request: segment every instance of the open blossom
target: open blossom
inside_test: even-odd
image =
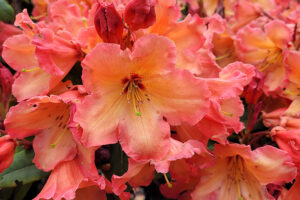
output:
[[[157,162],[151,163],[153,162],[143,161],[142,162],[133,160],[134,159],[129,159],[129,164],[127,172],[121,176],[114,175],[112,178],[112,184],[113,190],[117,195],[128,187],[124,184],[127,182],[133,187],[135,188],[139,186],[148,186],[151,182],[153,178],[155,168],[157,172],[166,174],[169,170],[169,165],[177,161],[178,160],[190,158],[196,155],[202,163],[201,164],[202,166],[209,165],[213,160],[211,155],[202,143],[198,141],[194,140],[190,140],[184,143],[178,141],[171,138],[171,146],[169,151],[167,155],[163,158]]]
[[[95,148],[91,148],[87,149],[83,147],[79,144],[77,144],[77,155],[73,159],[69,161],[65,161],[56,166],[51,173],[45,185],[42,190],[34,200],[45,199],[50,199],[59,200],[63,198],[68,199],[82,200],[87,198],[91,195],[92,198],[88,199],[106,199],[105,188],[105,179],[99,175],[94,163]]]
[[[192,138],[201,141],[206,144],[210,138],[223,144],[227,142],[227,137],[234,131],[237,133],[243,129],[244,127],[240,119],[244,110],[242,103],[239,96],[243,92],[243,87],[249,83],[254,75],[254,67],[248,64],[244,64],[240,62],[235,62],[227,66],[219,73],[219,77],[206,79],[211,95],[209,102],[210,102],[210,108],[205,117],[196,124],[197,125],[192,126],[186,123],[181,124],[181,125],[173,128],[177,132],[174,137],[182,142]]]
[[[78,45],[72,42],[72,37],[70,33],[65,31],[56,31],[55,26],[47,27],[46,28],[44,23],[34,23],[30,18],[26,10],[22,11],[24,12],[17,15],[15,25],[19,26],[24,30],[23,34],[16,35],[7,39],[3,45],[3,59],[14,69],[18,72],[16,79],[12,87],[12,92],[19,102],[20,101],[36,95],[45,95],[61,81],[71,69],[76,62],[76,61],[81,59],[83,55]],[[20,59],[16,59],[17,56]]]
[[[176,67],[183,69],[186,69],[193,73],[198,74],[202,74],[201,69],[203,69],[203,64],[201,61],[201,52],[197,52],[204,45],[205,39],[202,28],[205,27],[205,23],[200,17],[196,15],[192,16],[190,15],[186,16],[183,20],[181,18],[182,16],[179,8],[175,1],[158,1],[155,6],[156,22],[146,30],[148,34],[149,33],[162,35],[167,37],[175,43],[177,52],[177,58]]]
[[[184,121],[193,124],[197,123],[204,115],[207,111],[208,106],[206,102],[209,96],[209,92],[205,83],[203,80],[194,78],[188,71],[181,70],[173,68],[176,60],[176,49],[173,43],[165,37],[154,35],[147,35],[137,40],[134,45],[132,53],[128,50],[122,51],[119,45],[113,44],[100,44],[91,52],[86,57],[83,61],[83,73],[82,77],[84,85],[91,94],[85,98],[84,102],[79,106],[74,118],[80,125],[83,129],[81,140],[84,145],[89,146],[94,146],[114,143],[119,140],[122,147],[126,154],[134,159],[144,160],[153,159],[155,160],[163,157],[167,154],[169,147],[170,129],[168,124],[177,125]]]
[[[216,162],[213,167],[209,168],[203,172],[199,183],[192,194],[192,199],[202,199],[227,200],[238,199],[249,200],[256,199],[254,200],[274,199],[268,194],[265,186],[269,183],[275,183],[279,184],[292,181],[295,177],[297,172],[295,167],[287,153],[272,146],[267,146],[261,147],[253,151],[250,150],[250,146],[235,144],[229,144],[224,146],[220,145],[216,145],[214,151],[216,158]]]
[[[7,115],[5,122],[6,132],[13,138],[21,139],[29,136],[36,135],[33,142],[33,148],[35,152],[35,157],[33,161],[37,167],[46,171],[50,171],[61,162],[72,160],[75,156],[77,151],[76,147],[76,143],[68,126],[70,120],[72,108],[72,103],[69,98],[52,95],[53,96],[37,96],[21,102],[17,105],[11,108]],[[69,94],[72,98],[76,99],[76,95]]]
[[[253,64],[263,73],[264,77],[264,90],[266,93],[275,92],[281,91],[287,85],[288,81],[288,67],[284,60],[288,58],[286,58],[289,54],[289,43],[292,38],[292,32],[283,22],[278,20],[274,20],[264,26],[264,30],[258,27],[252,27],[248,26],[240,30],[237,35],[237,46],[239,54],[239,57],[242,61]]]

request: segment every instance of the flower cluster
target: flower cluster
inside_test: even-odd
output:
[[[37,168],[51,173],[44,187],[35,199],[107,199],[106,194],[112,193],[123,199],[129,199],[135,188],[151,185],[156,172],[165,178],[159,186],[160,192],[167,198],[177,199],[230,200],[263,200],[268,199],[295,200],[299,198],[300,176],[297,171],[300,167],[300,31],[300,4],[295,0],[213,0],[207,1],[185,0],[33,0],[34,8],[30,16],[26,9],[17,15],[14,25],[0,24],[3,63],[15,71],[14,78],[5,66],[0,65],[0,125],[2,137],[0,137],[0,172],[11,165],[16,144],[30,149],[31,143],[35,154],[33,161]],[[128,159],[128,170],[122,174],[108,174],[95,163],[108,146],[118,143]],[[11,107],[12,94],[15,98],[16,104]],[[293,186],[288,190],[285,184],[294,182]],[[75,68],[79,69],[75,75],[69,76]]]

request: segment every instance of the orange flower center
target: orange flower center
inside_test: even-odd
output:
[[[242,184],[240,184],[243,179],[245,179],[244,177],[243,170],[244,172],[244,167],[242,158],[238,155],[237,155],[233,157],[230,157],[228,160],[228,180],[233,181],[233,185],[236,185],[238,193],[239,199],[240,200],[244,199],[243,198],[241,194],[241,190],[240,185]]]
[[[283,58],[282,51],[282,50],[278,48],[273,48],[275,49],[269,49],[267,50],[268,52],[267,56],[259,67],[258,69],[262,72],[269,68],[271,65],[279,63],[282,63]]]
[[[56,123],[58,124],[57,128],[57,132],[59,132],[58,136],[56,138],[53,143],[50,144],[51,148],[55,148],[56,146],[61,140],[67,131],[68,130],[68,126],[67,125],[69,121],[69,114],[70,110],[69,109],[69,105],[68,105],[65,111],[60,115],[58,115],[55,119]]]
[[[142,77],[137,74],[131,74],[129,78],[127,77],[122,80],[123,87],[121,92],[120,95],[126,95],[126,97],[129,105],[132,102],[134,110],[137,116],[141,116],[141,106],[144,102],[144,99],[148,99],[146,100],[150,101],[149,95],[145,93],[145,87],[142,83]]]

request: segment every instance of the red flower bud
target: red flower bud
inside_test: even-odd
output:
[[[125,22],[129,25],[130,30],[134,31],[143,28],[147,28],[155,23],[156,19],[155,8],[155,4],[153,0],[131,0],[125,8],[124,17]]]
[[[0,137],[0,171],[2,174],[3,170],[4,170],[10,166],[13,160],[14,154],[14,152],[16,145],[15,141],[8,135],[4,135],[6,136]]]
[[[5,116],[8,110],[9,98],[10,100],[12,86],[14,79],[10,71],[4,66],[0,63],[0,125],[2,122],[3,119],[4,121],[4,116]]]
[[[104,42],[112,43],[116,43],[120,44],[122,40],[123,31],[124,25],[122,19],[119,14],[116,10],[113,4],[106,4],[100,3],[96,11],[94,21],[95,27],[97,32]]]

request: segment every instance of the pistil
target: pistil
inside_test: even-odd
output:
[[[41,69],[38,67],[37,68],[29,69],[24,69],[24,68],[20,71],[24,72],[28,72],[37,71]]]

